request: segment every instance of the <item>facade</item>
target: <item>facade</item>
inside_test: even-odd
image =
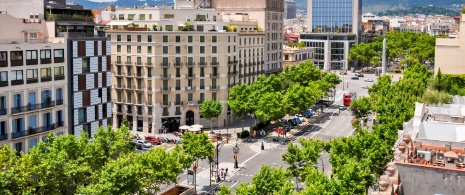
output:
[[[436,38],[435,57],[435,65],[434,69],[435,75],[441,68],[441,72],[445,74],[465,74],[465,56],[462,54],[465,53],[465,40],[458,38],[453,39],[447,38]],[[462,14],[460,26],[461,30],[465,28],[465,15]],[[460,31],[458,37],[465,37],[465,31]]]
[[[306,43],[307,47],[315,47],[315,56],[314,63],[319,67],[325,70],[346,70],[354,65],[348,63],[347,59],[350,48],[352,44],[358,43],[361,37],[362,24],[361,23],[361,0],[337,0],[329,2],[326,0],[309,0],[308,3],[307,20],[309,33],[301,34],[300,37],[300,41]]]
[[[280,73],[283,69],[282,55],[283,47],[283,33],[284,11],[284,0],[258,0],[254,1],[244,0],[237,0],[233,1],[227,0],[217,0],[219,1],[214,1],[211,7],[225,15],[245,15],[257,22],[259,29],[262,28],[265,34],[264,44],[265,48],[264,53],[265,58],[264,62],[265,75]]]
[[[314,56],[314,48],[296,48],[286,47],[283,52],[283,54],[284,60],[283,58],[284,65],[285,67],[289,67],[293,65],[294,64],[299,64],[308,60],[312,60]]]
[[[364,42],[371,42],[374,38],[386,35],[389,31],[389,23],[387,22],[382,18],[381,18],[369,13],[362,15],[363,28],[364,30],[361,37],[361,41]]]
[[[223,105],[224,110],[218,118],[213,123],[213,127],[221,127],[236,120],[228,111],[226,103],[229,88],[241,82],[248,83],[255,81],[259,74],[265,73],[264,64],[264,32],[257,30],[257,22],[249,20],[248,16],[240,15],[222,15],[217,11],[209,9],[178,9],[171,7],[152,7],[143,6],[129,9],[125,8],[117,8],[109,14],[116,16],[117,20],[112,20],[108,23],[111,29],[106,32],[113,43],[111,58],[113,74],[112,80],[113,86],[112,94],[113,110],[113,125],[118,127],[124,118],[128,119],[134,134],[147,135],[159,133],[159,129],[163,126],[175,131],[181,125],[203,124],[206,128],[210,126],[210,122],[200,116],[199,111],[203,100],[219,100]],[[175,5],[189,6],[186,2],[179,2]]]
[[[68,60],[65,55],[68,50],[65,39],[47,36],[48,29],[45,21],[40,16],[29,21],[29,16],[20,18],[8,14],[3,11],[0,15],[0,24],[6,28],[0,31],[0,146],[7,145],[19,152],[27,152],[41,141],[45,139],[50,132],[58,135],[67,134],[68,122],[68,112],[67,77],[66,73]]]
[[[286,19],[292,19],[296,18],[296,14],[297,10],[296,7],[296,3],[292,0],[286,0],[285,3],[285,13]]]

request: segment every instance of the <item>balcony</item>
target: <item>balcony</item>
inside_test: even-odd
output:
[[[43,109],[50,108],[55,106],[55,101],[50,101],[52,102],[44,103],[43,103],[31,105],[16,107],[12,107],[11,110],[11,114],[15,114],[25,112],[37,110]]]
[[[228,76],[236,76],[237,74],[237,72],[228,72]]]
[[[13,66],[23,66],[24,64],[23,65],[23,60],[12,60],[10,62],[12,67]]]
[[[183,66],[183,63],[181,62],[176,62],[175,61],[174,66],[179,67]]]
[[[239,66],[240,68],[244,67],[244,64],[240,63]]]
[[[0,61],[0,67],[8,67],[8,62],[6,61]]]
[[[205,86],[200,86],[199,89],[204,90],[205,88]]]
[[[160,78],[164,79],[168,79],[172,76],[169,74],[163,74],[159,76],[161,77]]]
[[[26,79],[26,82],[27,84],[38,83],[38,78],[28,78],[30,79]]]
[[[187,66],[195,66],[195,63],[193,62],[189,62],[188,61]]]
[[[181,111],[177,111],[176,110],[175,115],[182,115],[182,112]]]
[[[63,14],[46,14],[46,20],[49,21],[81,21],[92,22],[94,21],[94,17],[93,16],[79,15],[75,14],[71,15]]]
[[[113,85],[113,88],[118,89],[124,89],[127,87],[124,85]]]
[[[146,62],[145,65],[148,66],[152,66],[154,64],[151,62]]]
[[[134,65],[137,66],[143,66],[143,63],[141,62],[135,62]]]
[[[63,99],[58,99],[60,100],[56,100],[56,105],[63,105],[63,101],[64,103]]]
[[[184,105],[201,105],[202,103],[202,101],[182,101],[181,104]]]
[[[194,90],[197,88],[194,86],[188,86],[184,88],[186,89],[184,90],[189,91]]]
[[[152,91],[152,87],[147,87],[148,92],[149,91]]]
[[[0,87],[4,87],[8,86],[8,81],[2,81],[4,82],[0,82]]]
[[[52,77],[50,76],[48,77],[41,77],[41,82],[47,82],[52,81]]]
[[[44,58],[42,59],[41,57],[40,62],[40,64],[51,64],[51,58]]]
[[[63,75],[55,75],[54,78],[55,82],[57,80],[64,80],[65,78],[65,76]]]
[[[142,73],[136,73],[136,77],[142,77],[143,76]]]
[[[124,62],[124,65],[132,65],[132,62],[131,61],[128,61]]]
[[[20,85],[24,84],[24,80],[20,79],[22,80],[11,80],[11,85]]]
[[[6,134],[4,135],[0,135],[0,141],[8,140],[8,135]]]
[[[122,61],[114,61],[113,64],[118,65],[123,65]]]
[[[235,83],[233,83],[228,86],[231,88],[233,87],[238,84]]]
[[[234,65],[238,63],[238,61],[228,61],[228,65]]]
[[[219,64],[219,62],[211,62],[210,65],[214,66],[218,66]]]
[[[30,60],[26,59],[26,65],[38,65],[38,59],[28,59]]]
[[[206,66],[208,64],[205,62],[198,62],[198,65],[201,66]]]
[[[161,87],[160,90],[162,92],[167,92],[171,91],[171,87]]]
[[[169,67],[170,65],[170,63],[166,63],[162,62],[160,66],[165,67]]]
[[[161,102],[160,105],[162,107],[166,107],[171,106],[171,102]]]
[[[216,73],[212,74],[211,72],[210,76],[211,78],[215,78],[219,77],[220,74],[217,73],[215,74]]]
[[[210,86],[210,89],[213,90],[219,90],[220,88],[220,86],[216,85]]]
[[[162,114],[162,116],[169,116],[169,112],[167,112],[163,111]]]
[[[14,139],[37,134],[50,131],[56,129],[58,125],[59,128],[61,124],[61,126],[63,126],[63,122],[58,123],[52,124],[51,124],[36,128],[30,128],[29,130],[14,132],[16,133],[11,133],[12,137],[12,139]]]
[[[264,72],[268,74],[282,72],[283,70],[283,68],[277,68],[275,69],[271,69]]]
[[[182,105],[182,101],[176,101],[175,100],[174,105]]]
[[[195,74],[186,74],[186,78],[195,78]]]

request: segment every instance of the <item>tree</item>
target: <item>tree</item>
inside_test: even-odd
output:
[[[424,103],[432,105],[444,104],[448,104],[452,102],[452,96],[443,91],[440,91],[434,90],[432,91],[426,91],[423,95],[422,100],[423,98]]]
[[[240,85],[236,85],[230,89],[228,100],[227,103],[230,108],[232,112],[232,113],[241,118],[241,121],[242,131],[244,131],[244,125],[243,123],[244,119],[243,119],[250,111],[249,97],[251,92],[250,93],[250,88],[247,84],[244,84]]]
[[[306,195],[327,195],[338,194],[336,190],[333,187],[332,181],[330,180],[326,174],[318,170],[313,167],[306,167],[303,171],[302,175],[306,176],[305,182],[306,186],[299,194]]]
[[[207,100],[203,102],[202,103],[200,110],[200,114],[205,118],[209,120],[210,120],[211,126],[211,130],[213,130],[213,120],[220,115],[223,109],[222,105],[221,105],[220,101],[216,100]]]
[[[304,42],[299,42],[297,46],[299,48],[305,48],[306,47],[306,43]]]
[[[302,86],[298,83],[297,83],[292,85],[292,86],[288,88],[284,96],[284,102],[286,110],[286,111],[294,113],[299,113],[304,110],[309,108],[321,98],[323,94],[322,93],[315,85],[311,85],[306,87]]]
[[[283,102],[283,95],[279,92],[274,92],[270,93],[267,93],[263,95],[258,104],[258,108],[255,113],[256,117],[257,117],[262,121],[276,121],[282,118],[285,114],[285,112]]]
[[[231,188],[227,186],[222,185],[220,188],[220,189],[217,194],[220,195],[232,195]]]
[[[241,183],[239,187],[236,188],[236,195],[289,195],[293,194],[294,190],[292,183],[289,181],[290,177],[288,172],[281,168],[283,167],[275,168],[263,165],[262,165],[259,172],[253,176],[250,186],[245,183]]]
[[[367,117],[369,113],[369,112],[372,108],[370,107],[372,106],[371,101],[369,97],[361,97],[352,101],[349,108],[352,112],[355,117],[359,119],[362,118],[362,119]]]
[[[198,160],[203,160],[208,159],[213,157],[215,148],[214,148],[213,144],[210,143],[207,135],[203,133],[197,134],[196,134],[188,132],[183,136],[182,146],[183,150],[187,155],[191,157],[191,163],[195,163],[195,167],[197,164]],[[195,170],[195,174],[194,183],[196,180],[196,168]]]

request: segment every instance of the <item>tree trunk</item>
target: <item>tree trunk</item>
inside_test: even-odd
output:
[[[212,127],[213,123],[213,120],[210,120],[211,124],[211,131],[213,131],[213,125]]]
[[[244,132],[244,116],[242,117],[241,118],[242,131],[240,132]]]

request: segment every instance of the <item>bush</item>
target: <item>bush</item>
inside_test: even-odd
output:
[[[395,72],[396,73],[401,73],[401,70],[400,69],[396,69]]]
[[[259,130],[269,125],[270,123],[270,121],[266,121],[268,122],[260,122],[254,125],[253,125],[251,129],[254,130]]]
[[[237,133],[237,137],[241,138],[245,138],[249,136],[250,134],[251,133],[247,130],[244,131],[239,133]]]

